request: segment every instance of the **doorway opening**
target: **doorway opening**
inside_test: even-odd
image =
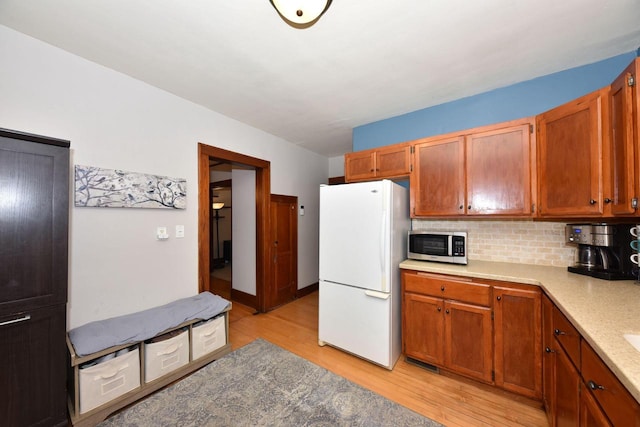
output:
[[[230,299],[254,308],[259,312],[263,312],[267,310],[266,292],[268,288],[271,274],[271,267],[268,261],[270,247],[268,241],[269,226],[270,186],[270,162],[264,160],[199,143],[198,148],[198,186],[199,190],[198,223],[198,255],[199,265],[198,270],[199,292],[212,291],[211,277],[212,267],[220,266],[224,259],[223,246],[218,250],[217,240],[213,243],[212,238],[215,234],[212,230],[212,226],[221,225],[219,216],[225,216],[224,206],[217,205],[218,209],[214,209],[215,198],[212,183],[212,167],[220,169],[254,171],[255,175],[255,296],[250,292],[239,291],[232,286]],[[237,268],[242,268],[242,260],[231,257]],[[215,210],[219,210],[217,222],[214,218],[216,214]],[[220,239],[222,234],[216,230]],[[229,216],[234,212],[230,209]],[[224,245],[223,238],[220,245]]]

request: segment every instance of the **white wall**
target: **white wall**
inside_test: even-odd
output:
[[[338,156],[336,157],[329,158],[329,177],[339,177],[345,175],[344,166],[344,156]]]
[[[300,204],[305,205],[306,215],[299,220],[299,287],[305,287],[318,281],[318,186],[328,178],[328,159],[300,148],[274,136],[223,116],[131,78],[68,53],[0,25],[0,55],[3,59],[0,69],[0,127],[71,140],[71,163],[186,178],[188,191],[187,210],[146,209],[70,208],[70,247],[69,328],[88,322],[144,309],[197,293],[197,143],[200,142],[271,161],[272,192],[298,196]],[[156,241],[155,226],[168,226],[171,237],[168,241]],[[176,239],[174,233],[177,224],[185,225],[185,239]]]
[[[232,204],[235,216],[232,225],[232,234],[233,238],[232,249],[232,288],[256,296],[256,208],[255,195],[256,175],[254,170],[232,170]]]

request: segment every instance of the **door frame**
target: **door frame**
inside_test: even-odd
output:
[[[254,167],[256,177],[256,305],[255,309],[261,312],[266,312],[265,297],[271,274],[271,266],[269,262],[270,198],[270,162],[268,161],[200,143],[198,143],[198,291],[202,292],[210,289],[210,246],[209,242],[210,230],[209,212],[210,200],[209,196],[210,180],[210,171],[209,164],[210,158],[222,159],[232,164]]]

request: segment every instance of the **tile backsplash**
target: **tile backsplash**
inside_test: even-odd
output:
[[[468,231],[468,260],[479,260],[555,266],[565,267],[574,263],[576,247],[565,243],[564,223],[542,222],[535,222],[531,220],[435,220],[413,219],[411,228],[416,229],[459,231]]]

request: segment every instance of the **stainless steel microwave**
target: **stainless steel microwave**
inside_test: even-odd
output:
[[[408,236],[408,259],[432,261],[457,264],[467,264],[467,233],[463,231],[457,231],[455,232],[443,231],[411,230]]]

